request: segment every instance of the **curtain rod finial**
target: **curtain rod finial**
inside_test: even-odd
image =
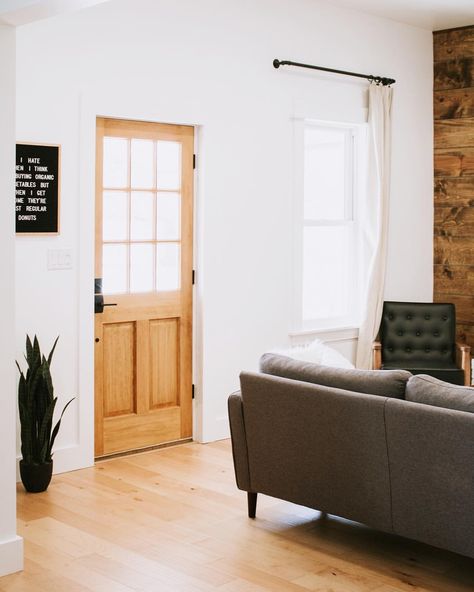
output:
[[[280,66],[280,61],[278,59],[274,59],[273,62],[273,64],[274,68],[278,69]]]

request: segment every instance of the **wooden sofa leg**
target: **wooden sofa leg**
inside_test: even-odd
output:
[[[249,492],[247,492],[248,508],[248,514],[249,518],[255,518],[256,514],[257,497],[257,493]]]

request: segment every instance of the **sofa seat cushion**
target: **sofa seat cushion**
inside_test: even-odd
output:
[[[406,387],[406,400],[418,403],[456,410],[474,413],[474,388],[455,385],[439,380],[433,376],[420,374],[410,378]]]
[[[393,370],[397,368],[402,368],[414,375],[418,375],[420,374],[432,376],[442,381],[448,382],[452,384],[460,385],[464,385],[464,370],[457,367],[453,362],[443,363],[442,367],[440,367],[439,363],[426,360],[419,360],[415,359],[408,362],[406,360],[397,365],[398,364],[391,363],[382,365],[382,369],[387,370]]]
[[[346,369],[324,366],[312,363],[295,360],[282,355],[267,353],[260,358],[260,369],[263,373],[281,377],[350,391],[403,399],[405,394],[405,387],[408,380],[411,376],[410,372],[398,369],[390,371],[382,370],[368,370]]]

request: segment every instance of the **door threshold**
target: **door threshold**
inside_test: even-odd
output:
[[[96,463],[123,457],[128,456],[140,454],[150,452],[164,448],[177,446],[189,443],[193,441],[192,437],[186,438],[163,443],[155,445],[142,448],[124,451],[117,452],[100,456],[94,458],[94,462]]]

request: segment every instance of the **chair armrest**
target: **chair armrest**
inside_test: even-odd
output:
[[[456,365],[464,370],[464,386],[471,386],[471,354],[470,356],[471,349],[468,345],[461,343],[456,343]]]
[[[374,343],[373,341],[372,352],[372,361],[373,369],[376,370],[380,369],[382,364],[382,347],[381,342],[377,341],[375,341]]]

